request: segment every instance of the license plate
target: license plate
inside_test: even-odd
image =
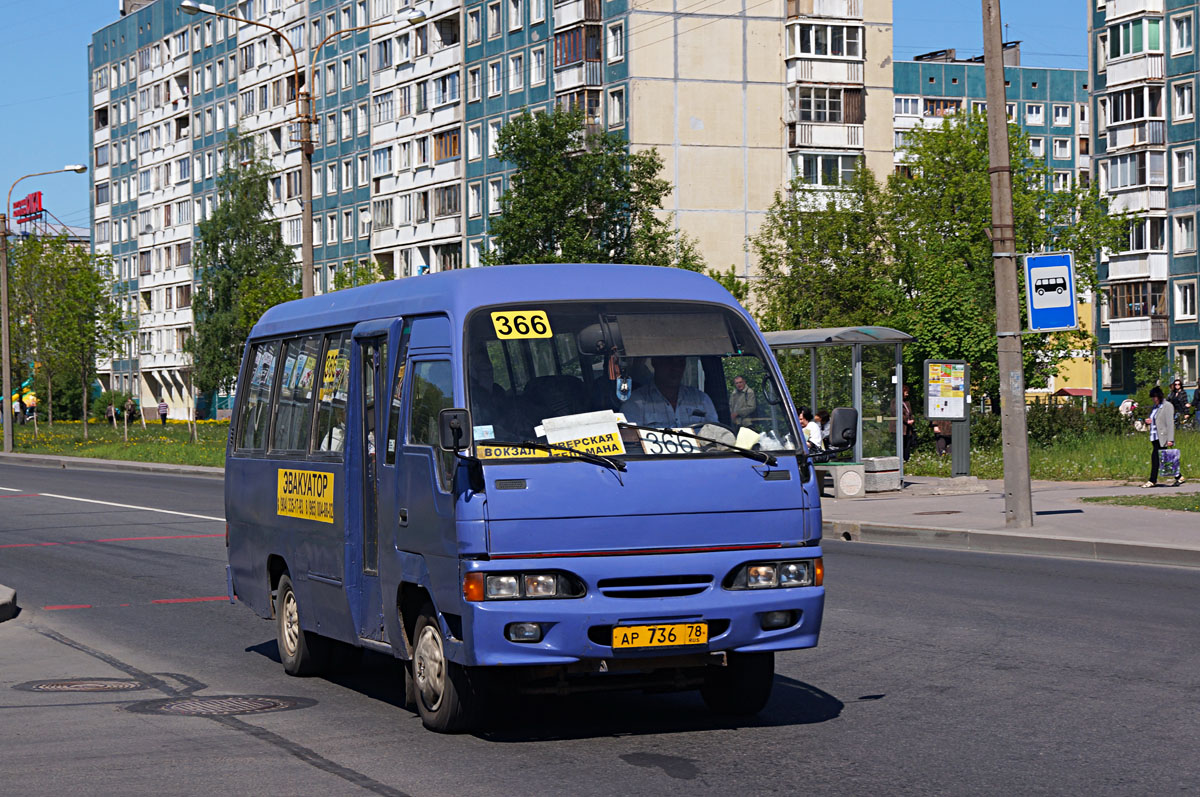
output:
[[[708,628],[706,623],[675,623],[671,624],[620,626],[613,627],[613,649],[631,649],[682,646],[707,644],[708,640]]]

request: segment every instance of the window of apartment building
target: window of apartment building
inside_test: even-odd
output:
[[[352,190],[355,186],[354,177],[354,167],[353,160],[342,160],[341,179],[342,191]]]
[[[961,100],[952,99],[926,98],[923,104],[923,116],[928,117],[943,117],[952,115],[957,113],[961,110],[962,104]]]
[[[498,178],[489,181],[488,190],[488,214],[495,214],[500,212],[501,200],[503,193],[502,180]]]
[[[530,78],[530,86],[536,86],[546,83],[546,52],[544,48],[540,48],[530,52],[531,61]]]
[[[1026,125],[1044,125],[1044,105],[1041,103],[1027,103],[1025,107],[1025,121]]]
[[[1109,288],[1109,319],[1141,318],[1157,316],[1162,317],[1166,315],[1166,305],[1165,282],[1138,281],[1114,283]]]
[[[401,171],[410,169],[412,164],[411,160],[412,144],[410,140],[398,143],[396,149],[397,150],[396,163],[397,170]]]
[[[619,128],[624,126],[626,121],[626,112],[625,93],[624,89],[614,89],[609,92],[608,99],[608,126],[611,128]]]
[[[415,165],[419,167],[427,165],[428,161],[428,137],[422,136],[414,139]]]
[[[369,76],[369,71],[368,52],[364,50],[358,53],[356,57],[357,65],[356,73],[358,82],[365,82]]]
[[[370,179],[370,164],[368,154],[362,154],[357,157],[358,181],[358,186],[363,187],[368,186]]]
[[[467,44],[477,44],[481,39],[481,10],[477,8],[467,11]]]
[[[498,119],[488,122],[488,130],[487,153],[489,157],[495,157],[498,145],[498,141],[503,121]]]
[[[498,96],[502,91],[502,65],[501,61],[493,61],[488,64],[488,96]]]
[[[790,27],[788,33],[788,56],[807,55],[826,57],[862,58],[863,28],[858,26],[815,24],[798,24]]]
[[[401,86],[397,91],[398,100],[397,105],[397,118],[403,118],[412,114],[412,85]]]
[[[845,154],[807,153],[800,153],[791,156],[793,177],[806,184],[824,186],[835,186],[851,181],[858,162],[858,156]]]
[[[475,182],[468,185],[468,206],[467,210],[468,216],[473,218],[481,215],[482,188],[481,183]]]
[[[369,207],[364,206],[359,208],[357,212],[358,228],[358,237],[363,238],[369,238],[372,231],[373,219]]]
[[[348,139],[352,137],[353,133],[353,121],[351,109],[343,109],[341,113],[341,135],[342,139]]]
[[[425,56],[428,52],[428,43],[429,39],[427,26],[421,26],[414,30],[413,35],[413,53],[414,57]]]
[[[395,37],[396,47],[395,59],[397,63],[404,63],[410,61],[410,36],[407,32]]]
[[[414,214],[414,222],[418,224],[428,222],[429,218],[429,191],[418,191],[413,194]]]
[[[435,107],[455,102],[459,99],[459,75],[456,71],[444,74],[433,79],[433,103]]]
[[[372,210],[371,214],[372,222],[373,229],[389,229],[394,226],[393,213],[393,198],[388,198],[375,200],[372,204]]]
[[[1052,176],[1052,190],[1055,192],[1066,192],[1071,190],[1072,174],[1070,171],[1055,171]]]
[[[529,0],[530,4],[530,19],[531,25],[545,21],[546,17],[546,0]]]
[[[625,36],[624,23],[618,23],[610,24],[608,28],[607,49],[608,61],[611,63],[622,61],[625,55]]]
[[[351,59],[347,58],[341,61],[341,84],[342,88],[349,88],[353,83],[353,67]]]
[[[374,177],[382,177],[392,174],[392,162],[393,150],[391,146],[386,147],[376,148],[372,153],[372,173]]]
[[[301,185],[301,169],[293,169],[285,173],[286,195],[286,199],[294,199],[300,197],[302,192]]]
[[[1173,154],[1173,166],[1174,188],[1195,187],[1195,150],[1190,148],[1175,150]]]
[[[1070,126],[1071,122],[1071,106],[1066,104],[1054,104],[1052,108],[1054,126]]]
[[[1041,158],[1045,156],[1045,139],[1041,137],[1031,137],[1029,140],[1030,152],[1033,157],[1037,158]]]
[[[337,118],[336,114],[331,113],[326,115],[325,123],[324,140],[326,144],[331,144],[337,141]]]
[[[330,194],[338,193],[337,167],[336,163],[330,163],[326,165],[326,191]]]
[[[1174,286],[1174,311],[1176,320],[1195,320],[1197,316],[1197,283],[1194,279],[1184,281],[1175,281]]]
[[[1104,186],[1107,191],[1142,185],[1166,185],[1165,162],[1165,152],[1141,152],[1116,156],[1110,159],[1107,164],[1108,185]]]
[[[374,67],[376,71],[386,69],[393,66],[393,39],[384,39],[375,43],[374,47],[375,61]]]
[[[369,122],[368,121],[368,107],[366,103],[360,103],[356,108],[356,129],[359,135],[364,135],[368,133]]]
[[[354,211],[351,209],[342,210],[342,241],[347,242],[353,240],[355,236]]]
[[[524,89],[524,55],[519,53],[509,56],[509,77],[508,84],[510,92],[520,91]]]
[[[1178,370],[1178,375],[1185,387],[1194,387],[1197,382],[1197,348],[1193,347],[1175,348],[1175,360]]]
[[[1054,138],[1052,151],[1054,159],[1066,160],[1071,158],[1072,150],[1072,140],[1069,138]]]
[[[1129,224],[1128,252],[1148,251],[1165,251],[1165,219],[1159,217],[1137,219]]]
[[[415,107],[415,113],[419,114],[425,112],[428,108],[428,81],[419,81],[414,85]]]
[[[457,215],[461,212],[460,185],[456,184],[435,188],[433,192],[434,206],[434,215],[439,218]]]
[[[510,30],[517,30],[521,28],[523,23],[523,0],[508,0],[508,21]]]
[[[986,115],[986,102],[982,101],[972,101],[971,110],[973,114],[982,115]]]
[[[1172,84],[1173,98],[1173,122],[1194,118],[1194,89],[1192,81]]]
[[[600,27],[596,25],[586,25],[560,33],[556,33],[554,43],[555,48],[554,65],[560,67],[583,61],[601,61],[601,40]]]
[[[382,94],[376,95],[372,98],[373,119],[375,124],[379,124],[393,121],[394,117],[394,92],[389,91]]]
[[[95,188],[95,204],[99,205],[104,204],[108,204],[110,200],[110,184],[107,182],[96,183]]]
[[[1174,15],[1170,20],[1171,38],[1171,55],[1175,56],[1191,52],[1193,48],[1193,17],[1191,13]]]
[[[93,164],[95,169],[96,168],[107,166],[109,162],[110,149],[108,144],[104,144],[95,148],[94,153],[94,159]]]
[[[488,3],[487,10],[487,32],[488,38],[493,38],[498,36],[502,33],[501,18],[501,10],[499,2]]]
[[[474,67],[469,69],[467,75],[468,81],[468,101],[478,101],[481,97],[481,71],[479,67]]]
[[[434,161],[439,162],[455,159],[460,156],[460,131],[456,128],[433,134]]]
[[[894,114],[897,116],[921,116],[921,99],[917,97],[896,96],[894,100]]]
[[[336,65],[331,63],[326,65],[325,72],[325,89],[326,93],[334,93],[337,89],[337,69]]]
[[[1109,27],[1108,53],[1109,61],[1146,52],[1162,53],[1160,35],[1161,20],[1156,18],[1145,18],[1117,24]]]
[[[1100,100],[1101,115],[1108,114],[1108,121],[1099,125],[1102,129],[1110,124],[1118,124],[1145,119],[1163,119],[1162,88],[1155,86],[1144,86],[1115,92]]]
[[[468,128],[468,160],[478,160],[482,155],[482,130],[480,125],[475,125]]]
[[[1195,229],[1195,217],[1190,215],[1175,217],[1174,222],[1174,249],[1175,253],[1196,251]]]

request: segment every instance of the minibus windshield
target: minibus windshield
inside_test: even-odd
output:
[[[474,312],[467,323],[467,381],[476,457],[488,459],[571,457],[567,451],[529,446],[522,443],[550,444],[610,457],[738,456],[733,447],[765,452],[795,452],[799,438],[756,334],[740,315],[725,307],[682,302],[557,302],[485,308]],[[675,435],[663,430],[682,430],[697,436]]]

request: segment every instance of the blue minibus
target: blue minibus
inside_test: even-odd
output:
[[[720,713],[754,714],[768,702],[774,675],[774,652],[817,645],[824,599],[819,488],[778,367],[751,317],[721,285],[695,272],[646,266],[569,264],[504,266],[447,272],[359,287],[278,305],[262,315],[246,342],[227,450],[225,491],[229,595],[276,624],[279,654],[289,675],[319,674],[369,648],[404,660],[407,695],[429,729],[448,732],[476,727],[492,695],[603,689],[700,690],[709,707]],[[832,436],[843,447],[854,439],[854,412],[838,410]]]

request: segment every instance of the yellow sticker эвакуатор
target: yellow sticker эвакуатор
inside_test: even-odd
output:
[[[300,470],[280,469],[278,473],[277,500],[277,515],[330,523],[334,523],[334,473]]]

